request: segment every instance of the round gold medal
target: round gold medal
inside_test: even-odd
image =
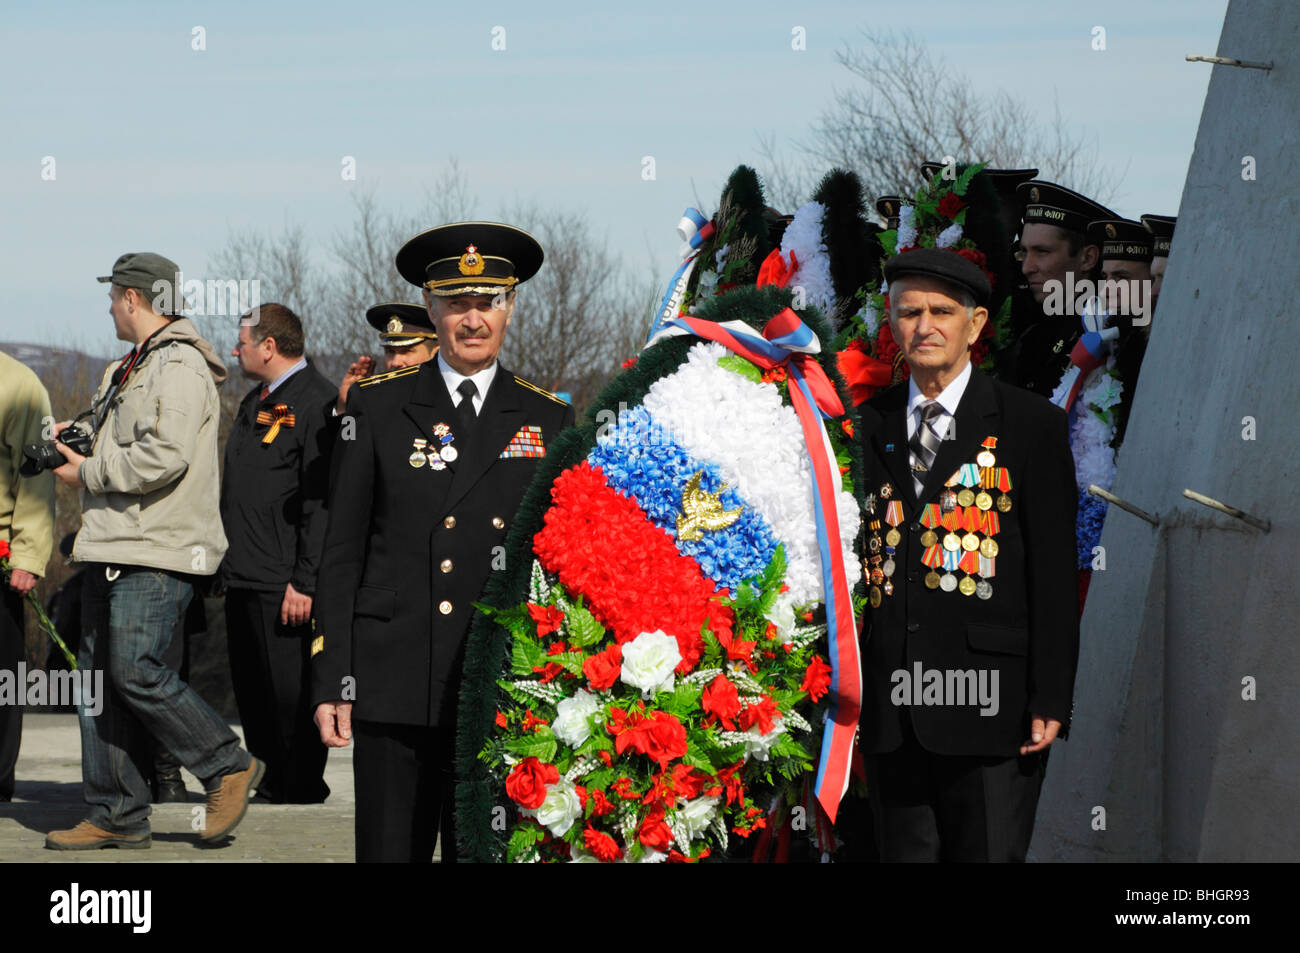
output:
[[[1010,511],[1012,504],[1011,498],[1007,494],[1003,493],[997,498],[996,505],[999,511],[1004,513]]]
[[[872,608],[879,608],[882,602],[882,594],[881,589],[877,586],[873,585],[870,590],[869,597],[870,604]]]
[[[928,548],[935,545],[938,540],[937,534],[932,530],[927,530],[921,535],[920,540],[922,546]]]
[[[938,573],[932,570],[933,571],[928,572],[924,579],[924,583],[928,589],[937,589],[940,585],[940,577]]]
[[[943,538],[943,546],[946,551],[954,552],[961,548],[961,539],[955,532],[949,532]]]
[[[980,510],[985,511],[990,510],[994,504],[992,496],[985,491],[981,491],[975,498],[975,504]]]
[[[885,537],[885,544],[890,547],[897,547],[901,539],[901,534],[897,528],[893,527],[888,532]]]
[[[968,532],[961,538],[960,543],[962,549],[968,552],[972,552],[978,549],[980,545],[980,538],[975,532]]]
[[[414,468],[419,468],[424,466],[426,462],[425,454],[416,449],[408,458],[409,465]]]
[[[991,537],[986,537],[979,542],[979,550],[982,555],[989,558],[993,558],[997,556],[999,551],[998,543]]]
[[[975,494],[970,488],[965,487],[958,493],[957,500],[959,505],[963,507],[969,507],[975,502]]]
[[[977,587],[977,583],[973,577],[967,575],[961,579],[958,585],[959,590],[963,595],[968,596],[975,594]]]
[[[870,580],[873,586],[878,586],[884,581],[884,574],[882,570],[878,568],[872,568],[871,573]]]

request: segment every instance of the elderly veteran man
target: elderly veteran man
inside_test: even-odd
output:
[[[1076,499],[1066,415],[1043,398],[994,380],[970,364],[970,350],[987,318],[988,280],[978,267],[948,250],[920,249],[894,257],[883,266],[889,286],[891,330],[909,367],[910,380],[883,392],[863,406],[861,431],[867,471],[866,554],[870,609],[865,618],[864,685],[860,741],[866,759],[881,858],[890,861],[1019,861],[1027,851],[1048,748],[1069,726],[1078,641],[1074,535]]]
[[[435,360],[359,381],[347,402],[354,433],[340,432],[315,612],[313,695],[321,738],[328,746],[345,746],[355,736],[356,854],[358,861],[428,862],[441,824],[443,862],[455,860],[453,762],[456,712],[464,646],[474,607],[493,569],[502,567],[503,545],[521,498],[546,450],[574,418],[573,409],[554,395],[504,369],[497,360],[515,305],[516,287],[539,271],[544,252],[530,234],[506,224],[468,222],[433,228],[409,240],[396,255],[397,270],[421,288],[441,346]]]
[[[411,304],[391,302],[374,306],[366,311],[366,320],[380,332],[379,338],[383,349],[386,372],[420,364],[432,359],[438,351],[437,334],[424,306]],[[348,391],[352,384],[374,373],[375,361],[368,355],[361,355],[350,365],[341,383],[335,409],[335,415],[344,413]]]

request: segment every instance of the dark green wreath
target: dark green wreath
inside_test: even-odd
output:
[[[458,781],[456,800],[458,839],[461,857],[470,862],[498,862],[504,859],[507,827],[498,808],[513,813],[514,808],[500,791],[494,791],[487,769],[477,757],[495,727],[495,715],[505,698],[497,683],[510,660],[510,635],[508,630],[477,612],[468,637],[459,706],[456,769]],[[668,339],[641,353],[634,366],[616,377],[593,403],[586,418],[554,441],[521,503],[506,542],[506,569],[492,575],[481,602],[502,609],[527,600],[533,556],[532,542],[549,507],[551,485],[564,470],[580,462],[594,445],[601,411],[617,413],[620,406],[633,407],[642,402],[651,384],[678,368],[698,338],[686,336]],[[703,303],[696,316],[713,322],[740,319],[760,330],[772,316],[791,304],[791,292],[770,286],[738,289]],[[846,386],[837,369],[834,354],[824,349],[818,359],[833,383],[855,431],[859,424]],[[848,443],[851,478],[860,503],[865,479],[860,444],[854,439]],[[827,349],[831,340],[830,326],[815,308],[797,312]],[[855,604],[860,598],[861,582],[855,588]]]

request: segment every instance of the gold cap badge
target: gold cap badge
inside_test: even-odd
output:
[[[458,265],[460,273],[464,275],[479,275],[485,270],[485,264],[482,257],[478,254],[476,246],[471,243],[460,257]]]
[[[1117,237],[1117,230],[1113,224],[1106,224],[1105,230],[1106,237],[1113,239]]]
[[[1038,187],[1032,187],[1029,192],[1029,198],[1031,203],[1038,203],[1040,199],[1040,193]]]
[[[403,322],[397,316],[393,316],[389,320],[386,326],[386,332],[391,334],[400,333],[403,328]]]

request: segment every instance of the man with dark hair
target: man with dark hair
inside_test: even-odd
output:
[[[180,268],[153,252],[122,254],[102,282],[110,282],[110,310],[119,338],[134,344],[131,352],[106,370],[93,402],[95,434],[92,456],[83,456],[65,443],[58,446],[66,462],[53,472],[65,484],[82,490],[82,521],[72,556],[86,567],[82,641],[77,667],[107,673],[102,711],[79,710],[84,788],[90,815],[73,829],[49,832],[45,846],[58,850],[149,847],[149,733],[201,781],[209,796],[199,838],[214,842],[230,834],[241,820],[265,767],[246,753],[225,721],[163,661],[177,624],[194,594],[196,576],[212,576],[228,546],[219,515],[217,475],[218,383],[225,379],[225,365],[187,318],[154,311],[154,300],[179,301],[179,294],[157,295],[158,287],[171,288]]]
[[[1012,332],[1016,340],[997,358],[998,378],[1049,397],[1069,364],[1069,354],[1083,331],[1080,315],[1076,313],[1073,286],[1084,280],[1095,281],[1099,278],[1100,245],[1086,236],[1089,221],[1115,217],[1115,213],[1083,195],[1050,182],[1035,180],[1019,184],[1016,192],[1024,209],[1017,255],[1027,287],[1012,300]]]
[[[884,581],[872,586],[864,625],[862,745],[882,861],[1022,861],[1028,848],[1048,747],[1069,728],[1078,644],[1074,530],[1076,500],[1066,414],[1040,397],[992,379],[971,364],[970,351],[986,319],[990,284],[979,267],[947,249],[921,249],[900,254],[883,265],[890,295],[890,328],[910,369],[910,379],[879,394],[862,406],[861,431],[867,480],[867,566],[879,570]]]
[[[261,793],[277,803],[320,803],[329,795],[323,776],[327,753],[316,732],[306,698],[311,635],[310,622],[325,524],[331,433],[327,415],[334,387],[304,358],[304,335],[300,320],[288,307],[270,302],[241,317],[238,342],[233,351],[245,377],[257,383],[241,402],[226,447],[220,512],[231,543],[221,567],[233,688],[249,750],[268,765]]]

